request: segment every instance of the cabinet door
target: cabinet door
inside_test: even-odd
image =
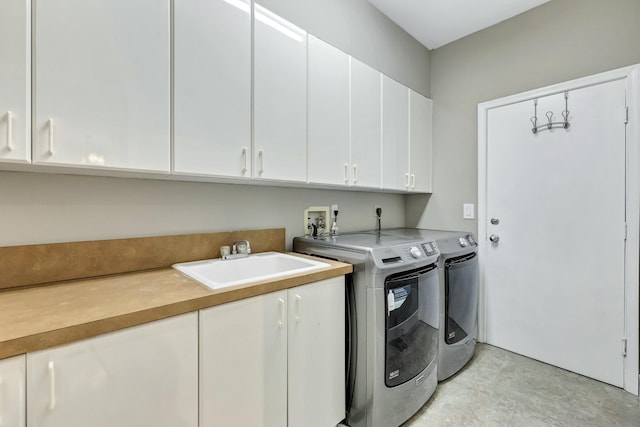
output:
[[[306,32],[255,3],[254,16],[254,160],[254,177],[264,179],[302,182],[306,181],[306,72],[307,37]]]
[[[425,97],[411,90],[410,91],[410,185],[410,191],[421,192],[432,192],[432,186],[432,101]]]
[[[251,427],[257,426],[278,427],[287,426],[287,353],[286,290],[225,304],[200,311],[200,426]]]
[[[173,172],[177,174],[226,176],[231,177],[250,177],[251,145],[251,22],[250,0],[239,0],[231,2],[223,0],[175,0],[174,7],[174,157]]]
[[[351,169],[352,185],[360,187],[380,188],[381,184],[381,84],[381,73],[354,58],[350,58],[351,65]]]
[[[383,76],[383,93],[382,160],[382,188],[396,190],[409,190],[409,155],[408,151],[409,143],[409,101],[408,88],[386,76]]]
[[[0,58],[0,162],[17,162],[26,163],[31,160],[30,137],[30,91],[31,87],[30,74],[30,63],[31,51],[30,28],[31,17],[30,8],[30,2],[25,0],[3,0],[0,6],[0,40],[4,40]]]
[[[161,426],[198,426],[197,412],[198,393],[197,312],[179,316],[111,333],[59,347],[27,354],[27,404],[27,426],[47,427],[52,426],[68,427]]]
[[[170,168],[170,35],[169,0],[137,0],[123,1],[101,0],[35,0],[34,113],[34,163],[143,171],[168,172]]]
[[[23,355],[1,360],[0,361],[0,426],[21,427],[25,427],[26,415],[25,386],[26,388],[25,356]]]
[[[288,385],[289,407],[289,427],[323,427],[335,425],[345,417],[345,339],[344,276],[290,289],[288,293],[289,305],[289,366]]]
[[[309,34],[308,44],[308,182],[315,183],[348,185],[350,180],[349,151],[349,56],[338,49],[314,37]]]

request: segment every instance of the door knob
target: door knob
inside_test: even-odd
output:
[[[490,219],[490,223],[493,225],[498,225],[500,222],[499,218],[495,217],[494,217]]]
[[[498,235],[492,234],[489,238],[490,241],[494,243],[498,243],[500,239],[500,237]]]

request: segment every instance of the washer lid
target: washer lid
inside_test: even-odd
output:
[[[410,243],[416,240],[399,235],[395,235],[368,233],[356,233],[352,234],[346,234],[326,237],[325,240],[334,242],[336,245],[355,247],[366,249],[372,249]]]

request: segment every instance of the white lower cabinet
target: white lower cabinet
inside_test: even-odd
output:
[[[115,332],[54,348],[27,354],[27,425],[31,427],[88,427],[198,426],[197,413],[198,396],[197,313],[194,312]]]
[[[272,293],[218,306],[200,311],[200,427],[218,426],[271,427],[325,427],[334,426],[345,417],[344,322],[344,277],[340,276],[283,291]]]
[[[334,426],[345,417],[345,325],[344,276],[290,289],[288,293],[289,306],[288,311],[288,427],[323,427]]]
[[[0,426],[19,427],[24,427],[26,420],[25,370],[26,370],[25,356],[22,355],[6,359],[0,360]]]

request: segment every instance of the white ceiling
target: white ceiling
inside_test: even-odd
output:
[[[429,49],[434,49],[536,7],[551,0],[368,0],[378,9]]]

